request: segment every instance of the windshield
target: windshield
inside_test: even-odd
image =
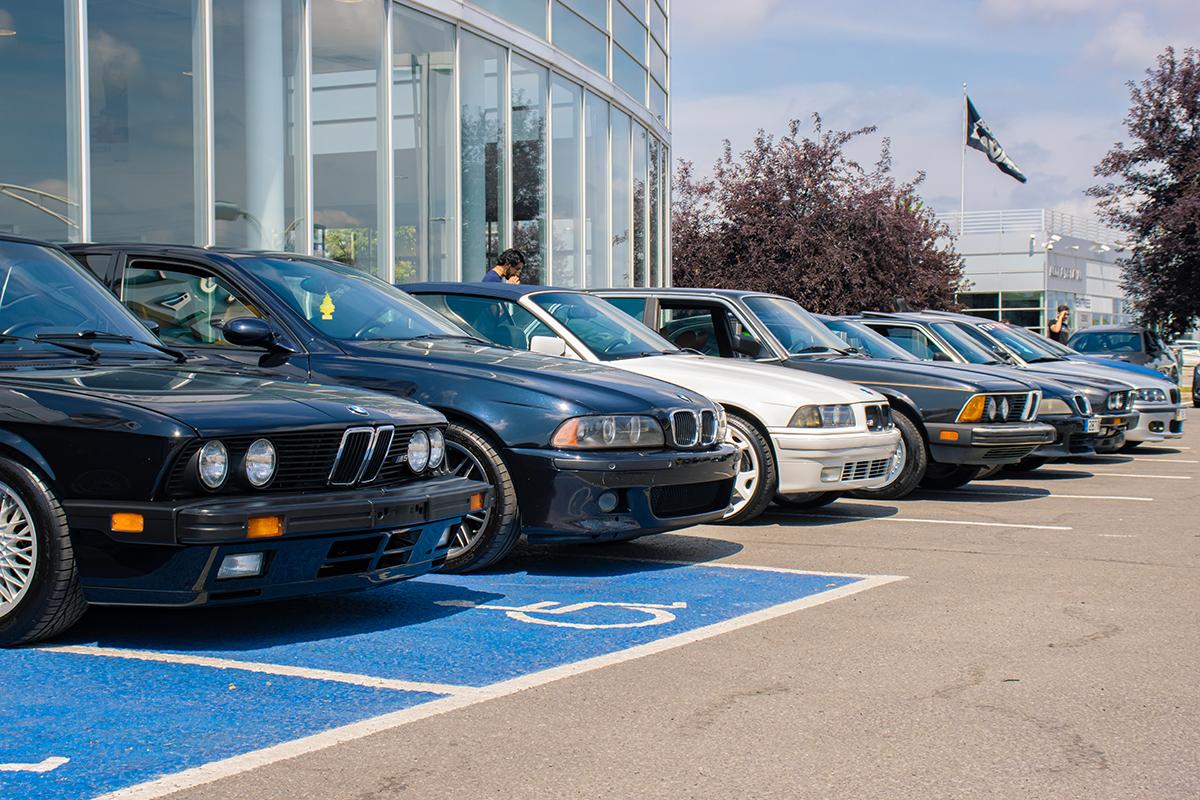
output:
[[[1138,332],[1120,331],[1084,331],[1073,336],[1069,345],[1080,353],[1139,353],[1143,351],[1142,337]]]
[[[842,352],[846,349],[845,344],[826,328],[811,314],[793,301],[774,297],[753,296],[745,298],[744,303],[790,354],[818,354],[831,351]]]
[[[0,334],[14,338],[0,341],[0,347],[5,354],[21,351],[35,351],[39,356],[52,352],[65,354],[63,350],[46,342],[26,341],[40,337],[66,342],[76,341],[95,352],[135,353],[156,358],[163,356],[146,348],[159,346],[157,340],[120,302],[80,265],[56,249],[28,242],[0,241]]]
[[[467,333],[400,290],[367,273],[332,262],[280,257],[243,258],[242,264],[321,333],[337,340],[350,341],[407,340],[419,338],[442,338],[467,337]]]
[[[1060,354],[1043,343],[1023,329],[1005,324],[990,324],[983,326],[986,331],[1009,349],[1016,353],[1024,360],[1031,363],[1063,360]]]
[[[1066,358],[1077,353],[1073,348],[1049,338],[1039,333],[1032,332],[1025,329],[1020,329],[1016,332],[1028,340],[1032,340],[1056,355]]]
[[[936,322],[930,326],[947,341],[963,359],[972,364],[1000,364],[1004,362],[991,350],[992,345],[983,334],[960,326],[956,323]]]
[[[668,341],[601,298],[592,295],[569,292],[548,292],[532,295],[533,302],[546,311],[573,334],[599,359],[606,361],[682,352]]]
[[[853,320],[817,318],[830,330],[849,345],[875,359],[903,361],[921,361],[917,357],[892,342],[882,335],[862,324]]]

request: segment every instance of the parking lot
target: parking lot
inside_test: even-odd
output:
[[[231,610],[96,610],[64,641],[7,653],[0,760],[0,798],[319,798],[812,797],[1195,797],[1200,795],[1200,681],[1197,677],[1200,534],[1193,520],[1200,463],[1200,436],[1191,433],[1177,444],[1058,465],[895,503],[845,500],[812,512],[777,510],[750,527],[706,527],[606,549],[526,550],[500,570],[483,575],[431,577],[377,592]]]

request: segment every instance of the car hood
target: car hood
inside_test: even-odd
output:
[[[612,362],[614,366],[674,383],[705,395],[719,402],[741,405],[764,403],[792,408],[807,404],[837,404],[885,400],[882,396],[872,390],[835,378],[753,361],[737,361],[699,355],[681,354],[625,359]]]
[[[1028,391],[1028,386],[1020,381],[1018,376],[1000,372],[976,371],[968,365],[954,365],[938,363],[897,361],[880,359],[856,358],[810,359],[802,357],[793,357],[784,362],[789,367],[802,370],[809,366],[840,378],[857,382],[892,385],[903,390],[905,384],[915,384],[975,392],[1003,392]]]
[[[1113,357],[1097,356],[1080,354],[1065,357],[1070,361],[1101,366],[1111,369],[1116,369],[1149,378],[1164,379],[1163,374],[1154,368]]]
[[[231,371],[170,365],[104,366],[12,371],[0,374],[0,385],[20,390],[57,392],[96,397],[158,413],[190,427],[203,436],[288,430],[388,421],[404,424],[436,424],[445,421],[440,413],[413,402],[373,392],[347,388],[273,381]]]
[[[488,345],[468,340],[390,340],[342,345],[350,357],[381,359],[394,358],[419,363],[420,368],[485,382],[497,382],[526,391],[535,404],[559,408],[564,401],[575,405],[581,413],[635,413],[676,408],[682,403],[708,404],[706,397],[648,376],[636,376],[609,366]],[[487,392],[487,385],[480,385],[476,391]]]

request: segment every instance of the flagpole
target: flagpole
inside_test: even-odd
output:
[[[965,169],[968,116],[967,107],[967,83],[963,82],[963,99],[962,103],[963,115],[962,136],[960,140],[961,153],[960,176],[960,204],[959,233],[960,239],[963,232],[965,209]]]

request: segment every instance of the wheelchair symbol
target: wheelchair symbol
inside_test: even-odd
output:
[[[525,623],[584,630],[641,628],[667,624],[676,620],[676,615],[671,611],[688,608],[685,602],[666,604],[606,602],[591,601],[562,605],[555,601],[543,601],[521,606],[480,605],[469,601],[449,600],[445,601],[435,601],[438,605],[463,608],[471,608],[504,612],[508,618]],[[597,607],[624,609],[638,614],[641,618],[628,622],[600,624],[566,621],[563,617]]]

